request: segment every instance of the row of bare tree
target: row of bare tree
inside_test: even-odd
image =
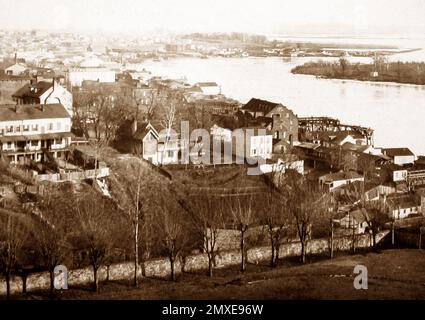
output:
[[[282,178],[278,187],[270,187],[270,192],[251,196],[238,196],[224,198],[207,193],[200,193],[196,196],[177,197],[177,192],[170,186],[163,186],[161,191],[153,187],[155,177],[150,170],[139,161],[127,163],[128,176],[119,189],[112,190],[116,196],[114,201],[102,197],[92,190],[85,191],[83,195],[59,187],[36,201],[38,210],[27,213],[0,211],[0,269],[6,280],[9,298],[11,276],[27,265],[38,266],[50,272],[50,293],[54,295],[54,268],[58,265],[91,265],[93,272],[93,290],[98,291],[98,271],[100,267],[130,259],[134,261],[134,286],[138,285],[140,272],[143,265],[140,260],[154,256],[168,256],[171,268],[171,279],[176,280],[175,263],[195,249],[200,249],[208,257],[208,275],[212,276],[216,257],[220,251],[218,243],[219,234],[222,229],[233,229],[239,232],[241,258],[240,271],[246,271],[247,251],[252,240],[249,232],[251,228],[263,226],[272,252],[270,266],[276,267],[279,259],[279,250],[282,243],[298,238],[301,244],[301,262],[306,262],[307,244],[315,232],[319,235],[324,224],[330,239],[330,258],[333,254],[333,220],[337,205],[332,197],[296,173],[289,170]],[[369,208],[369,222],[374,235],[379,231],[376,217],[383,213],[376,208]]]

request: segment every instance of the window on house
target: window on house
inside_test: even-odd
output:
[[[169,157],[173,157],[174,156],[174,152],[172,150],[168,150],[167,152],[167,156]]]
[[[255,155],[257,154],[257,150],[256,149],[252,149],[252,154]]]
[[[7,143],[7,148],[10,149],[12,148],[12,143],[10,142]]]
[[[32,127],[32,131],[38,131],[38,125],[37,124],[33,124]]]
[[[28,130],[29,132],[30,126],[28,125],[24,125],[23,127],[23,131],[27,132]]]
[[[20,126],[16,126],[15,128],[15,132],[20,132],[21,131],[21,127]]]
[[[7,125],[6,130],[8,133],[12,133],[13,131],[13,126],[8,126]]]
[[[49,123],[48,128],[48,130],[53,130],[53,123]]]
[[[38,142],[39,144],[38,140],[32,140],[31,142],[31,146],[34,147],[38,146]]]

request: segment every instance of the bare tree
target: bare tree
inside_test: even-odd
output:
[[[162,125],[166,131],[164,139],[165,139],[164,144],[162,150],[161,160],[161,164],[163,164],[164,159],[164,155],[167,149],[169,142],[171,138],[172,128],[175,122],[176,110],[175,106],[174,104],[170,104],[166,109],[165,111],[164,118],[162,121]]]
[[[108,145],[108,143],[106,139],[101,137],[100,138],[96,138],[92,139],[89,140],[89,145],[94,155],[94,162],[95,169],[94,167],[95,173],[95,178],[97,177],[97,173],[99,160],[105,153],[107,149]]]
[[[377,200],[368,202],[361,208],[362,212],[372,236],[372,243],[374,251],[378,251],[377,244],[377,236],[379,232],[383,227],[385,223],[389,221],[388,215],[388,211],[385,205]]]
[[[111,249],[114,245],[115,227],[111,212],[111,206],[103,199],[93,199],[93,195],[78,201],[75,205],[75,213],[79,224],[78,239],[82,248],[87,249],[90,264],[93,269],[93,291],[97,292],[98,288],[98,270],[104,263],[107,259]]]
[[[129,220],[131,221],[132,229],[134,256],[134,271],[133,282],[134,286],[138,286],[139,255],[140,230],[140,226],[142,218],[142,210],[143,206],[142,199],[142,183],[143,185],[142,176],[143,172],[140,163],[137,170],[137,175],[135,178],[134,184],[127,186],[131,189],[129,195],[131,200],[127,208],[127,212]]]
[[[227,200],[227,204],[230,210],[229,210],[232,216],[233,221],[239,231],[240,235],[240,240],[241,262],[240,269],[243,273],[246,269],[247,252],[246,245],[246,234],[249,229],[254,225],[257,219],[255,208],[253,206],[253,200],[251,196],[247,198],[242,196],[238,196],[235,200],[231,198]]]
[[[63,213],[54,202],[51,197],[51,193],[49,193],[47,198],[43,201],[38,206],[41,211],[42,215],[38,217],[36,227],[35,238],[37,242],[37,250],[42,263],[47,269],[50,275],[50,294],[53,298],[54,292],[54,270],[56,266],[61,264],[64,261],[69,248],[69,245],[66,240],[67,234],[64,227]]]
[[[84,91],[73,92],[73,127],[79,128],[84,135],[87,139],[90,137],[89,132],[90,115],[89,110],[90,106],[94,103],[95,99],[95,95],[89,94]]]
[[[126,167],[121,169],[129,173],[120,177],[122,189],[114,191],[114,196],[117,200],[120,208],[131,229],[131,244],[134,262],[134,271],[133,282],[134,286],[138,286],[138,282],[140,266],[140,255],[141,242],[143,238],[143,231],[145,231],[145,241],[147,244],[149,236],[147,223],[152,222],[151,213],[155,211],[159,208],[154,203],[159,194],[154,194],[158,189],[154,189],[154,185],[161,183],[149,168],[145,166],[140,158],[136,158],[126,162]]]
[[[313,224],[320,215],[323,210],[327,210],[323,204],[324,196],[323,192],[318,187],[309,182],[304,178],[294,180],[288,180],[289,209],[294,218],[298,236],[301,243],[301,260],[304,264],[306,260],[306,253],[308,240],[311,238]]]
[[[125,120],[127,113],[127,106],[123,101],[120,94],[112,91],[111,89],[105,88],[97,88],[93,90],[84,90],[74,94],[76,101],[74,104],[74,108],[75,112],[74,119],[76,123],[82,130],[87,138],[89,139],[91,130],[93,130],[94,138],[99,139],[104,138],[108,143],[116,138],[117,131],[123,120]]]
[[[329,238],[329,258],[333,260],[334,252],[334,223],[335,217],[338,212],[338,206],[339,206],[338,202],[332,193],[327,193],[329,194],[324,194],[321,200],[322,204],[321,203],[323,210],[318,211],[319,219],[325,222],[326,227]]]
[[[345,76],[345,72],[348,66],[349,66],[349,62],[348,60],[344,58],[340,58],[339,61],[339,63],[341,71],[343,77]]]
[[[218,243],[217,243],[219,231],[220,229],[224,228],[224,209],[222,203],[208,194],[200,194],[199,196],[191,199],[189,206],[182,202],[181,203],[190,214],[194,231],[198,236],[202,243],[201,245],[203,250],[207,255],[208,261],[208,274],[211,278],[213,274],[214,261],[219,251]]]
[[[272,252],[270,263],[270,267],[276,267],[279,259],[279,254],[280,246],[284,237],[289,235],[293,223],[288,206],[287,197],[283,194],[279,192],[271,192],[266,195],[263,211],[261,209],[260,221],[266,228]]]
[[[146,119],[151,121],[160,104],[159,93],[159,89],[150,89],[150,90],[135,88],[130,96],[131,96],[132,100],[132,104],[137,108],[137,116],[141,111]],[[146,97],[145,93],[150,94]]]
[[[359,184],[352,184],[350,187],[350,198],[353,208],[360,210],[368,226],[368,228],[371,233],[373,245],[373,249],[377,252],[377,243],[376,239],[377,235],[386,222],[390,222],[390,218],[388,216],[388,209],[386,205],[382,202],[378,200],[376,201],[367,201],[366,195],[364,187],[364,182]],[[354,229],[353,234],[354,236]],[[353,225],[354,228],[354,222]]]
[[[175,270],[175,263],[180,254],[186,247],[188,239],[188,235],[187,224],[183,215],[181,207],[170,208],[170,205],[163,205],[158,212],[156,218],[156,227],[157,235],[159,238],[159,244],[165,251],[170,262],[171,274],[170,276],[172,281],[176,281]]]
[[[6,281],[6,297],[8,301],[10,298],[10,285],[11,277],[18,263],[20,254],[28,235],[28,229],[20,219],[12,213],[4,211],[0,211],[0,270],[4,276]]]

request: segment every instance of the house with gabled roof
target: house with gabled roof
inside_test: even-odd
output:
[[[319,177],[319,182],[322,187],[329,191],[332,191],[339,187],[358,181],[364,181],[364,176],[363,176],[358,173],[354,171],[345,172],[343,171],[338,171],[340,172],[330,173]]]
[[[386,198],[386,203],[389,209],[389,218],[397,220],[406,218],[412,215],[416,215],[421,213],[421,198],[416,195],[406,194],[400,195],[394,194],[396,195],[391,195]]]
[[[25,75],[27,68],[25,65],[15,62],[16,63],[11,64],[3,69],[4,70],[4,74],[8,75],[12,75],[16,76]]]
[[[42,81],[35,83],[30,83],[25,85],[15,92],[12,96],[14,100],[18,104],[55,104],[59,103],[63,105],[72,117],[73,113],[72,105],[73,101],[72,95],[67,89],[63,87],[54,79],[51,81]]]
[[[392,159],[394,164],[398,165],[413,164],[415,160],[415,154],[408,148],[384,148],[386,149],[382,149],[382,153]]]
[[[138,125],[136,130],[133,136],[140,144],[141,149],[142,153],[142,157],[146,160],[156,165],[157,165],[159,160],[158,157],[158,148],[159,134],[155,129],[150,122],[145,122],[139,125]]]
[[[194,87],[200,88],[198,89],[205,95],[217,95],[221,94],[221,89],[219,85],[215,82],[199,82],[194,85]]]
[[[264,122],[263,127],[265,127],[272,136],[276,143],[280,140],[283,140],[288,145],[292,145],[296,142],[298,142],[298,119],[294,112],[282,104],[254,98],[252,98],[249,102],[242,107],[241,110],[245,115],[248,115],[257,122]],[[265,121],[268,117],[269,121]]]

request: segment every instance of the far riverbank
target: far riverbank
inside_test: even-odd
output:
[[[308,62],[302,65],[297,66],[291,70],[291,73],[296,74],[313,75],[320,78],[347,80],[354,80],[376,82],[388,82],[400,84],[425,85],[425,62],[388,62],[378,59],[373,63],[368,64],[364,63],[351,63],[342,57],[339,61],[320,61]]]

